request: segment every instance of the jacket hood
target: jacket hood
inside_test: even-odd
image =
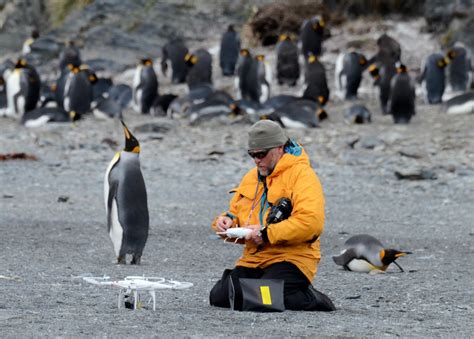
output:
[[[294,141],[295,140],[290,139],[289,145],[285,146],[285,153],[282,157],[278,162],[273,171],[268,177],[269,178],[277,176],[288,168],[293,166],[297,164],[306,164],[310,166],[309,158],[305,151],[303,147]]]

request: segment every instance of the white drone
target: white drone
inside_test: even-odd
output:
[[[110,277],[106,276],[102,277],[83,277],[83,280],[94,285],[109,286],[120,288],[118,299],[118,307],[119,309],[124,302],[124,295],[133,293],[133,309],[136,310],[139,302],[139,292],[143,291],[147,292],[151,295],[151,299],[153,303],[153,312],[156,308],[156,290],[167,289],[180,290],[189,288],[193,286],[193,284],[189,282],[181,282],[158,277],[132,276],[128,276],[121,280],[110,280]]]
[[[245,238],[246,236],[252,232],[252,230],[248,228],[240,227],[236,227],[234,228],[230,228],[223,232],[216,232],[216,234],[225,236],[227,237],[223,240],[226,241],[230,239],[235,239],[234,243],[236,243],[241,239]]]

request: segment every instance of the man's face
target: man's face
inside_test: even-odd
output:
[[[258,156],[252,156],[252,154],[263,154],[266,150],[252,150],[249,154],[253,159],[258,169],[259,174],[266,177],[272,173],[277,163],[283,155],[283,145],[275,148],[270,149],[266,155],[261,158]]]

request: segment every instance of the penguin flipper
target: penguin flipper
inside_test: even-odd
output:
[[[334,261],[337,265],[343,266],[345,267],[349,262],[355,258],[357,258],[356,251],[354,248],[350,248],[345,251],[345,252],[338,256],[334,256],[332,257]]]
[[[113,202],[116,197],[118,186],[118,182],[114,182],[109,185],[109,189],[107,203],[107,218],[108,232],[110,232],[110,228],[112,227],[112,208]]]

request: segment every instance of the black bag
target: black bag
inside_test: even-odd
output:
[[[260,279],[238,278],[242,297],[242,311],[267,312],[281,312],[285,310],[284,301],[284,280],[278,279]],[[231,308],[235,310],[235,285],[233,279],[230,279],[229,300]]]

